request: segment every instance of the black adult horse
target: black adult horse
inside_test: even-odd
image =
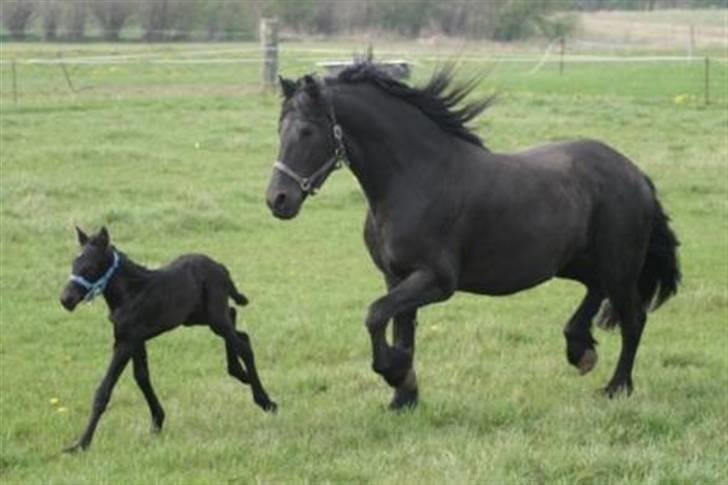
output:
[[[280,149],[267,193],[267,202],[276,218],[293,219],[308,195],[312,195],[341,162],[348,164],[366,195],[369,207],[363,234],[372,259],[384,276],[389,292],[371,304],[366,320],[373,351],[373,369],[396,389],[390,408],[415,405],[419,394],[413,365],[416,311],[425,305],[449,299],[456,290],[489,295],[509,295],[557,277],[579,281],[586,286],[587,294],[565,327],[568,361],[585,374],[596,364],[595,341],[591,334],[591,323],[605,299],[604,323],[621,326],[622,350],[613,376],[604,390],[609,396],[632,389],[632,368],[649,307],[656,307],[676,292],[680,277],[676,251],[678,244],[649,179],[627,158],[601,142],[588,140],[551,144],[512,154],[491,153],[477,136],[464,125],[488,107],[488,100],[462,104],[476,83],[454,84],[451,66],[438,70],[424,88],[415,88],[395,80],[371,62],[360,62],[327,79],[307,75],[295,82],[281,79],[284,100],[279,124]],[[387,342],[386,330],[389,319],[394,319],[393,346]]]

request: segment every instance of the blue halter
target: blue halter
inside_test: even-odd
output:
[[[94,282],[90,282],[82,276],[71,273],[70,280],[78,284],[87,290],[84,301],[90,301],[103,292],[119,266],[120,258],[115,250],[113,253],[113,263],[105,273],[99,279]]]

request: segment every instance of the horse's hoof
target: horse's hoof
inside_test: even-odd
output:
[[[375,363],[371,366],[375,372],[381,375],[384,379],[391,387],[396,388],[403,386],[412,368],[412,362],[413,358],[411,352],[395,347],[390,350],[388,366],[382,368]]]
[[[403,390],[397,389],[392,400],[387,409],[394,411],[401,411],[414,409],[418,403],[418,388]]]
[[[577,367],[579,371],[580,375],[584,375],[590,372],[595,366],[598,360],[598,355],[594,349],[587,349],[582,355],[578,363]]]
[[[413,409],[418,404],[418,390],[416,376],[414,369],[410,367],[401,385],[396,388],[393,398],[389,405],[389,409],[397,411],[407,409]]]

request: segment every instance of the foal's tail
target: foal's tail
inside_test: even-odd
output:
[[[656,195],[654,186],[651,180],[644,176],[654,195],[655,213],[650,238],[644,263],[637,284],[645,311],[657,309],[668,299],[677,293],[678,285],[681,279],[681,274],[677,252],[677,248],[680,244],[674,232],[669,226],[670,217],[664,212],[661,204]],[[598,325],[607,328],[613,328],[620,322],[618,317],[610,304],[606,304],[597,318]]]
[[[243,294],[239,292],[235,284],[229,276],[228,279],[228,294],[233,300],[236,304],[240,306],[246,306],[249,302],[248,298]]]

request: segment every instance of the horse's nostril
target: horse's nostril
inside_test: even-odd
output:
[[[284,206],[286,199],[286,197],[284,193],[280,193],[275,197],[274,201],[274,205],[273,203],[275,209],[280,209]]]

